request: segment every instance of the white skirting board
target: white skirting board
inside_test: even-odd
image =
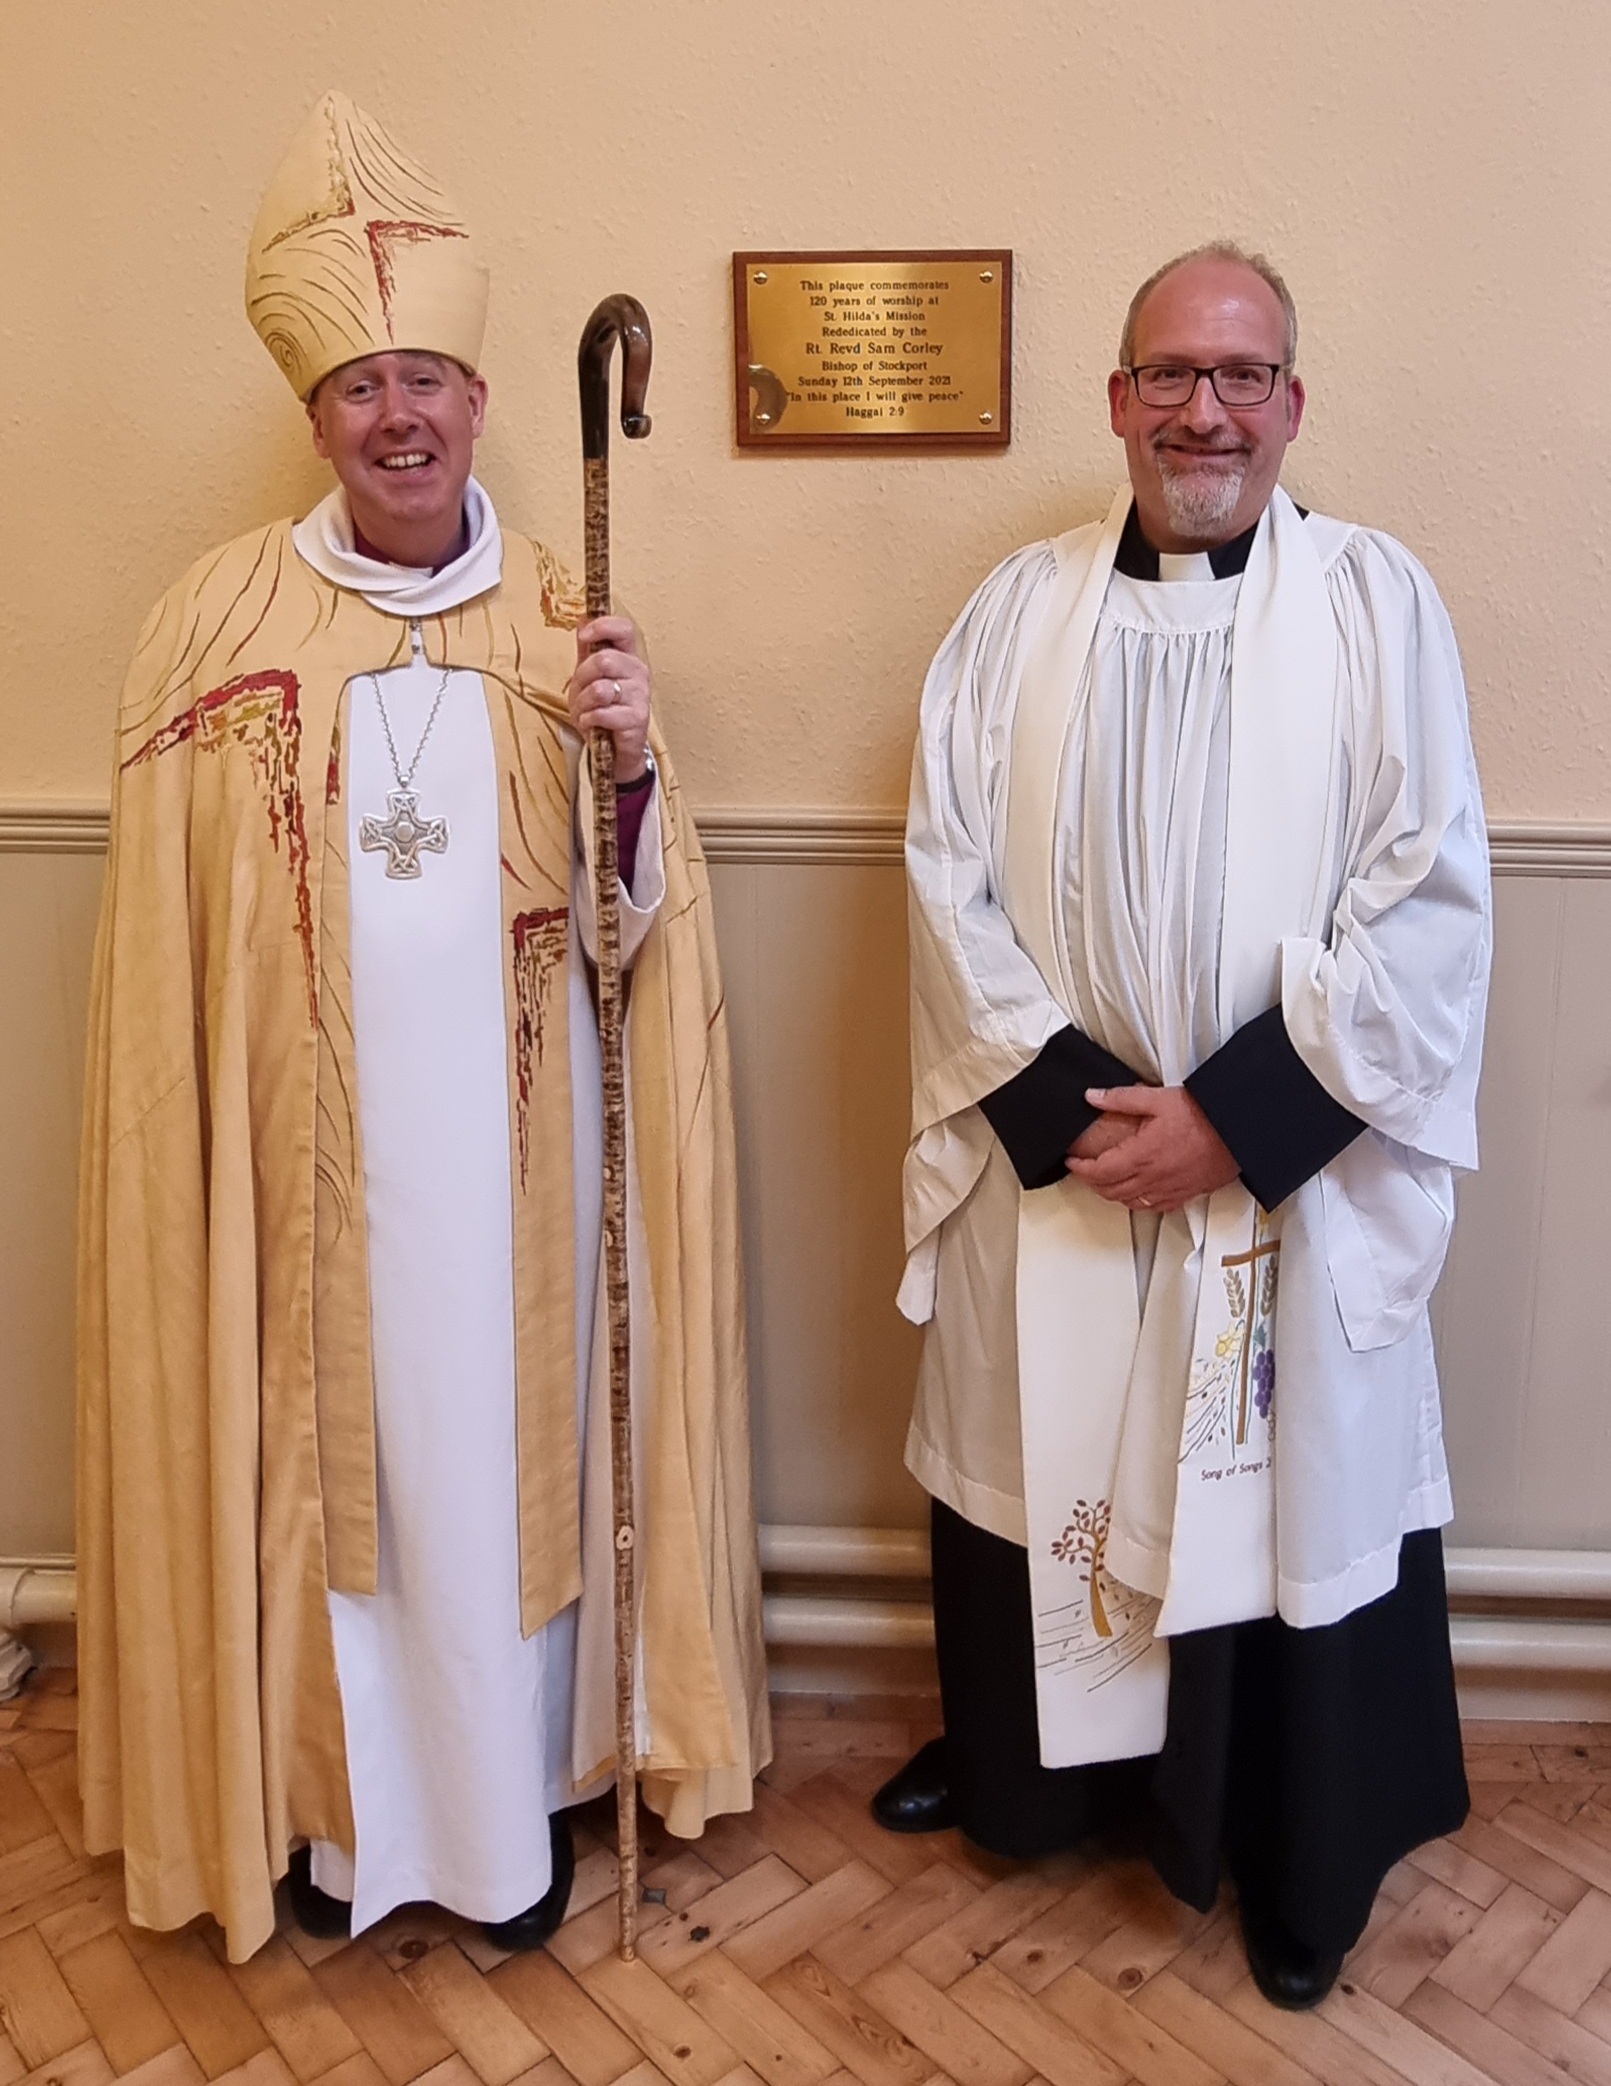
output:
[[[1611,1722],[1611,1621],[1581,1614],[1584,1604],[1611,1604],[1611,1552],[1451,1549],[1446,1556],[1450,1591],[1458,1607],[1450,1625],[1462,1711],[1467,1717]],[[841,1693],[909,1693],[924,1683],[933,1642],[932,1611],[920,1588],[928,1573],[927,1538],[917,1530],[771,1526],[760,1529],[763,1568],[770,1576],[856,1583],[857,1590],[771,1591],[764,1602],[766,1636],[784,1690]],[[76,1612],[76,1576],[71,1558],[0,1561],[0,1629],[71,1622]],[[1469,1604],[1506,1601],[1531,1603],[1526,1613],[1469,1613]],[[905,1582],[896,1598],[879,1591],[879,1582]]]

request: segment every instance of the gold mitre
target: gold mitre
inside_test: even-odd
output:
[[[443,353],[474,371],[480,363],[489,279],[467,229],[431,176],[399,150],[382,128],[340,93],[322,97],[296,137],[267,191],[250,237],[245,305],[250,322],[299,397],[305,400],[328,372],[360,356],[397,349]]]

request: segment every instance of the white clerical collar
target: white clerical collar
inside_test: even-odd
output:
[[[1160,581],[1213,581],[1216,577],[1209,553],[1173,554],[1158,552],[1158,577]]]
[[[292,526],[293,545],[304,562],[330,583],[360,593],[376,609],[405,619],[444,613],[496,587],[501,581],[502,534],[490,499],[473,475],[466,486],[465,509],[470,541],[465,551],[437,571],[397,565],[363,556],[354,547],[353,526],[345,492],[339,485],[304,518]]]

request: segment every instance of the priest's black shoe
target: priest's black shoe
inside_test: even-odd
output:
[[[311,1873],[311,1847],[304,1846],[291,1852],[287,1875],[292,1911],[298,1927],[311,1938],[328,1939],[351,1938],[351,1906],[349,1902],[329,1895],[314,1884]]]
[[[483,1933],[497,1948],[513,1952],[534,1950],[544,1945],[563,1923],[573,1885],[575,1869],[574,1847],[568,1817],[562,1812],[549,1816],[553,1876],[547,1893],[527,1910],[504,1921],[483,1923]]]
[[[1249,1964],[1256,1985],[1268,2002],[1283,2010],[1302,2011],[1315,2007],[1329,1994],[1342,1968],[1343,1953],[1323,1954],[1293,1936],[1272,1913],[1244,1900],[1240,1906],[1241,1923]]]
[[[942,1736],[926,1743],[874,1796],[870,1806],[877,1822],[891,1832],[918,1834],[942,1831],[954,1825],[955,1817],[948,1780],[945,1741]]]

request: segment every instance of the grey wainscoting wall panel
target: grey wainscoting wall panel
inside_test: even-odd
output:
[[[1611,883],[1602,876],[1500,875],[1496,878],[1496,959],[1481,1105],[1482,1169],[1462,1184],[1458,1224],[1436,1309],[1458,1517],[1452,1540],[1473,1546],[1600,1548],[1611,1542],[1611,1211],[1605,1187],[1611,1179]]]
[[[726,861],[711,865],[721,951],[732,1025],[749,1300],[758,1504],[763,1522],[912,1526],[926,1520],[926,1500],[901,1464],[919,1337],[893,1306],[901,1269],[900,1170],[909,1114],[904,886],[898,867],[889,863]]]
[[[100,854],[0,852],[0,1556],[66,1554],[73,1547],[73,1280],[76,1168],[90,956],[102,873]]]
[[[773,812],[712,814],[706,830],[732,1021],[751,1318],[758,1505],[763,1522],[809,1527],[918,1528],[925,1504],[900,1464],[918,1338],[893,1309],[900,1264],[899,1170],[907,1123],[904,893],[895,816]],[[1437,1311],[1459,1518],[1450,1539],[1463,1546],[1611,1551],[1611,1113],[1611,849],[1606,835],[1496,830],[1497,950],[1483,1101],[1484,1171],[1462,1187],[1459,1224]],[[73,1210],[82,1037],[105,817],[93,807],[0,807],[0,1447],[0,1559],[63,1556],[72,1543],[71,1387]]]

